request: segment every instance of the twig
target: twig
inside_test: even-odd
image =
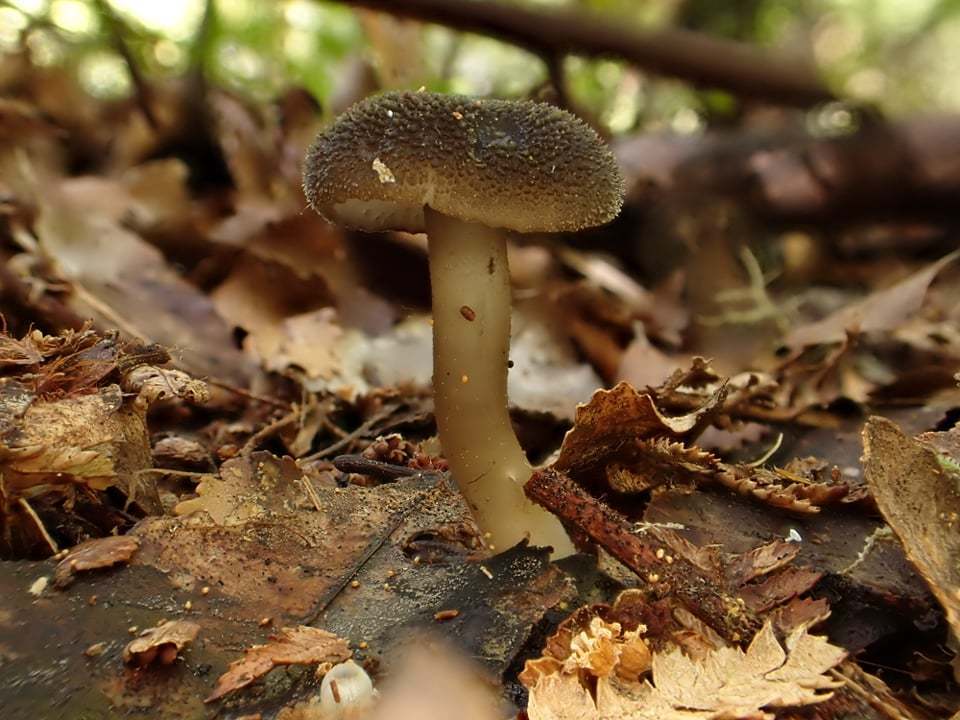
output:
[[[323,504],[320,497],[306,473],[301,476],[301,481],[304,487],[305,492],[308,497],[317,511],[322,513],[324,510]]]
[[[375,460],[359,455],[342,455],[334,458],[333,463],[334,467],[342,472],[367,475],[383,481],[389,481],[420,474],[419,472],[407,466],[397,465]]]
[[[56,555],[60,549],[56,541],[51,537],[42,520],[25,498],[19,498],[17,502],[23,511],[30,517],[41,536],[47,544],[50,550],[52,555]]]
[[[152,109],[151,102],[150,89],[142,74],[130,48],[123,35],[124,27],[106,0],[95,0],[95,6],[103,19],[109,33],[112,46],[125,62],[134,88],[137,104],[150,127],[155,131],[159,129],[159,123]]]
[[[203,379],[207,384],[215,386],[249,400],[269,405],[288,412],[291,408],[291,403],[281,401],[262,395],[257,394],[250,391],[227,382],[216,378],[204,377]],[[175,363],[178,369],[186,370],[188,369]]]
[[[704,621],[724,637],[733,642],[748,641],[760,627],[759,621],[751,611],[723,589],[720,578],[710,576],[684,556],[683,548],[690,545],[673,531],[650,526],[641,534],[636,533],[627,519],[605,504],[590,495],[559,470],[547,469],[535,472],[524,488],[528,497],[554,514],[563,521],[579,529],[639,576],[659,595],[674,594],[689,611]]]
[[[377,413],[368,419],[353,431],[343,436],[337,441],[323,449],[302,458],[302,460],[307,462],[316,460],[333,455],[337,452],[365,434],[377,424],[394,412],[395,408],[390,407],[389,411]]]
[[[249,456],[263,440],[273,435],[278,431],[286,427],[299,421],[300,418],[299,409],[295,407],[291,412],[266,426],[250,437],[239,453],[243,456]]]
[[[650,72],[683,79],[698,85],[725,89],[739,96],[803,107],[836,98],[819,77],[817,71],[804,58],[786,58],[749,45],[680,29],[649,31],[627,27],[628,23],[605,19],[595,14],[571,9],[554,8],[543,10],[483,0],[339,0],[346,4],[374,9],[405,17],[438,23],[456,29],[492,36],[527,49],[541,57],[577,54],[595,57],[618,57]]]

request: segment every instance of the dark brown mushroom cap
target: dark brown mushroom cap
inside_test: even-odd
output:
[[[544,231],[572,231],[608,222],[617,215],[623,203],[623,179],[611,153],[592,129],[567,111],[542,103],[480,99],[423,92],[392,92],[364,100],[339,117],[333,125],[318,136],[306,155],[303,188],[312,208],[332,221],[368,231],[395,229],[423,231],[423,206],[460,219],[523,232]]]

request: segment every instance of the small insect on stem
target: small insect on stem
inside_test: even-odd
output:
[[[473,309],[466,305],[460,306],[460,313],[462,317],[471,322],[476,319],[476,313]]]

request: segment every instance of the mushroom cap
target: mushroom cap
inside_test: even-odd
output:
[[[573,231],[609,222],[617,215],[623,203],[624,183],[614,157],[592,129],[573,115],[551,105],[526,101],[509,101],[420,92],[392,92],[369,98],[353,106],[316,138],[305,159],[304,190],[311,207],[331,221],[366,231],[394,230],[424,231],[424,206],[462,220],[523,232]]]

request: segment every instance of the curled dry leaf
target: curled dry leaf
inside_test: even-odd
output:
[[[123,658],[125,663],[141,667],[145,667],[156,662],[162,665],[172,664],[182,649],[193,641],[200,631],[200,625],[191,621],[177,620],[165,622],[142,632],[139,637],[129,643],[123,651]]]
[[[640,680],[627,680],[617,673],[598,676],[594,695],[584,687],[574,669],[565,663],[546,668],[546,672],[524,673],[522,679],[531,692],[527,714],[531,720],[688,720],[774,718],[771,708],[799,707],[821,702],[829,698],[832,690],[842,684],[825,674],[845,659],[846,651],[830,644],[825,638],[808,634],[805,626],[790,633],[782,644],[778,641],[770,623],[766,623],[745,651],[737,647],[723,647],[708,651],[701,660],[689,657],[676,647],[652,654],[651,677]]]
[[[890,420],[879,417],[870,417],[863,431],[865,478],[879,509],[900,540],[908,557],[917,568],[942,606],[955,638],[960,638],[960,493],[958,486],[959,475],[933,448],[906,435]]]
[[[660,413],[650,393],[640,393],[627,383],[619,383],[612,390],[597,390],[588,403],[578,406],[573,427],[564,437],[559,456],[553,467],[575,476],[592,470],[601,469],[617,459],[618,453],[642,440],[661,438],[676,440],[694,437],[705,426],[714,410],[722,403],[724,390],[720,389],[702,407],[685,415],[670,418]]]
[[[138,401],[147,405],[160,400],[179,398],[198,404],[203,404],[210,398],[207,384],[192,377],[183,371],[151,365],[141,365],[134,368],[123,377],[122,386],[125,391],[138,393]]]
[[[139,542],[137,538],[129,536],[115,536],[91,540],[81,544],[72,549],[64,559],[57,565],[54,576],[54,585],[59,588],[64,588],[68,586],[74,581],[76,573],[84,571],[106,568],[121,563],[127,562],[139,548]]]
[[[325,630],[307,626],[283,627],[263,645],[256,645],[246,649],[244,657],[232,663],[224,674],[220,676],[214,689],[204,702],[212,702],[238,689],[246,687],[279,665],[307,665],[342,662],[351,656],[347,641]]]
[[[651,653],[643,637],[646,627],[641,625],[631,630],[625,630],[619,622],[611,622],[594,615],[585,627],[578,632],[571,633],[568,627],[562,627],[548,642],[547,651],[543,657],[527,661],[519,679],[528,688],[534,688],[541,677],[552,674],[561,673],[579,677],[581,684],[588,685],[590,680],[615,675],[626,680],[636,681],[650,669]],[[566,647],[561,646],[562,641],[566,641]]]

